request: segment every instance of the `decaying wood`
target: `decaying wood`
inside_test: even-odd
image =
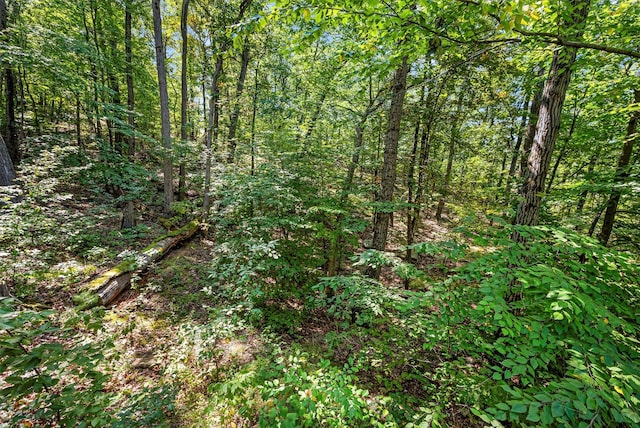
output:
[[[111,302],[129,285],[133,273],[146,270],[151,264],[159,260],[175,246],[193,236],[199,228],[199,223],[194,220],[181,228],[162,237],[137,254],[134,259],[125,260],[87,283],[79,294],[74,297],[74,302],[83,309],[89,308],[100,305],[107,305]]]

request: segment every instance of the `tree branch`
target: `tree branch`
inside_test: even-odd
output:
[[[633,50],[619,48],[597,44],[566,39],[556,34],[544,32],[532,32],[520,29],[514,29],[514,31],[524,36],[531,37],[541,37],[544,41],[562,46],[597,50],[615,54],[627,56],[636,58],[640,58],[640,52]]]

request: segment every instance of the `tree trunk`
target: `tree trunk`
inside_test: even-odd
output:
[[[166,70],[165,67],[165,51],[162,36],[162,21],[160,7],[160,0],[153,0],[152,2],[154,29],[154,35],[156,59],[160,98],[161,121],[163,150],[164,199],[163,209],[165,213],[170,213],[173,199],[172,164],[171,151],[171,135],[169,105]]]
[[[134,134],[135,126],[135,104],[134,93],[133,70],[132,36],[132,16],[130,2],[132,0],[127,0],[125,3],[125,46],[126,64],[125,69],[127,89],[128,121],[129,128],[128,147],[128,152],[129,156],[135,156],[135,138]]]
[[[584,95],[586,95],[586,90],[583,97],[577,97],[573,108],[573,112],[572,121],[570,127],[566,136],[563,140],[564,144],[557,158],[552,171],[547,188],[546,189],[546,193],[549,194],[556,177],[559,166],[561,162],[566,154],[568,150],[568,145],[574,133],[578,117],[579,117],[581,110],[578,105],[579,101],[584,98]]]
[[[134,260],[126,260],[92,280],[83,287],[84,291],[73,297],[74,303],[84,309],[100,305],[108,305],[129,285],[131,277],[134,272],[140,272],[148,269],[151,264],[159,260],[175,246],[193,236],[197,232],[199,225],[195,220],[177,230],[169,233],[150,245],[136,256]]]
[[[255,148],[256,136],[256,124],[257,108],[257,104],[259,85],[258,74],[259,68],[259,64],[256,64],[255,70],[254,83],[254,90],[252,100],[252,108],[251,131],[250,141],[251,157],[251,161],[250,170],[251,176],[255,176],[255,158],[256,152]]]
[[[229,163],[233,163],[237,144],[236,138],[236,134],[240,110],[241,98],[243,91],[246,78],[250,54],[249,48],[247,39],[242,51],[241,58],[241,65],[237,83],[234,107],[230,118],[230,122],[228,134],[228,139],[229,151],[227,161]]]
[[[632,154],[636,140],[638,140],[637,128],[637,124],[640,119],[640,110],[635,110],[632,114],[628,124],[627,130],[622,152],[619,159],[613,183],[613,188],[610,194],[601,230],[598,236],[599,241],[606,246],[610,238],[614,223],[618,205],[621,197],[621,192],[615,187],[626,181],[630,174],[629,167]],[[637,108],[640,103],[640,90],[634,90],[634,102]]]
[[[523,107],[521,121],[518,130],[518,132],[514,148],[513,149],[512,156],[509,169],[505,192],[507,200],[507,204],[509,205],[512,186],[512,181],[516,174],[516,170],[521,149],[526,125],[527,121],[527,116],[529,108],[530,102],[528,99],[525,99]]]
[[[596,151],[591,157],[588,166],[586,177],[589,178],[593,174],[598,156],[599,156],[599,151]],[[588,193],[586,189],[581,192],[576,209],[577,213],[581,213],[585,205]]]
[[[520,159],[520,169],[519,174],[521,178],[523,178],[527,169],[527,164],[533,143],[536,131],[536,127],[539,117],[543,94],[545,86],[543,82],[541,82],[538,87],[533,97],[530,107],[529,116],[524,139],[522,147],[522,151]],[[541,76],[543,72],[543,68],[541,66],[538,71],[538,75]]]
[[[446,197],[448,193],[451,177],[453,162],[455,155],[455,150],[457,141],[459,138],[461,124],[459,123],[464,99],[464,94],[460,90],[457,107],[453,119],[450,136],[450,142],[449,151],[442,194],[439,200],[435,216],[436,221],[440,222],[442,218],[442,214],[444,209]],[[465,80],[463,87],[467,85],[467,80]]]
[[[545,189],[545,182],[551,157],[557,138],[563,104],[572,73],[572,67],[576,57],[577,48],[561,47],[554,52],[553,59],[544,89],[533,143],[528,160],[521,192],[521,197],[514,223],[518,225],[537,225],[541,206],[541,194]],[[571,0],[572,10],[567,24],[573,27],[581,27],[586,18],[588,11],[589,1],[579,0]],[[514,232],[513,239],[519,242],[523,241],[522,237]],[[582,30],[576,30],[577,36],[581,36]]]
[[[5,144],[4,140],[0,134],[0,186],[6,186],[11,185],[16,176],[13,163]]]
[[[419,224],[422,208],[426,198],[424,198],[427,178],[427,168],[430,161],[431,153],[431,133],[436,114],[440,110],[439,101],[443,90],[447,81],[448,72],[443,78],[437,90],[433,96],[430,94],[429,98],[433,100],[427,103],[429,108],[420,139],[419,157],[417,165],[418,171],[418,177],[415,192],[415,196],[410,203],[414,205],[407,210],[407,233],[406,238],[408,247],[413,244],[415,235],[419,228]],[[408,249],[405,255],[405,260],[410,263],[412,260],[413,253],[411,249]],[[407,282],[404,286],[408,286]]]
[[[391,213],[389,205],[393,202],[393,194],[395,185],[398,148],[398,144],[400,136],[400,127],[403,111],[403,107],[408,69],[407,57],[404,57],[394,76],[393,89],[389,115],[389,119],[385,141],[384,159],[380,192],[376,201],[379,205],[375,208],[374,223],[373,248],[379,251],[384,251],[386,247],[390,217]],[[367,275],[377,280],[380,275],[380,267],[370,267],[367,271]]]
[[[188,90],[187,83],[188,72],[187,68],[188,50],[187,20],[188,16],[188,11],[190,0],[183,0],[182,6],[181,21],[180,29],[181,29],[182,48],[181,61],[181,144],[185,144],[188,139]],[[178,201],[184,200],[186,183],[186,170],[184,160],[181,160],[179,167]]]
[[[223,58],[220,52],[217,58],[214,72],[211,84],[211,94],[209,110],[208,125],[206,144],[205,179],[203,203],[203,214],[206,218],[208,214],[210,205],[210,198],[211,164],[212,148],[217,145],[218,134],[219,116],[218,108],[219,92],[218,82],[223,70]]]
[[[18,164],[20,160],[20,153],[18,133],[15,112],[16,91],[15,86],[15,77],[12,69],[7,65],[1,64],[5,66],[4,73],[4,77],[6,80],[5,88],[6,104],[6,118],[4,134],[6,138],[5,144],[9,155],[14,165]],[[6,32],[8,25],[7,7],[6,0],[0,0],[0,41],[8,42]]]

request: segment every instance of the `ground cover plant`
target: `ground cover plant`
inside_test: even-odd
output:
[[[640,427],[640,230],[638,124],[640,117],[640,3],[632,1],[496,1],[224,0],[136,1],[0,0],[0,427]]]

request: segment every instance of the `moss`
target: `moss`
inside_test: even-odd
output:
[[[78,309],[81,310],[89,309],[102,304],[100,297],[96,293],[89,291],[85,291],[74,296],[73,297],[73,301],[76,306],[78,306]]]

